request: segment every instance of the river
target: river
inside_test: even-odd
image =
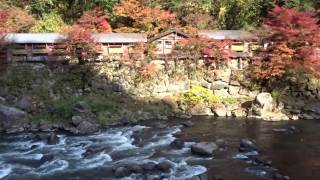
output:
[[[98,179],[115,179],[115,167],[130,167],[137,165],[142,167],[149,163],[157,164],[169,159],[173,164],[170,171],[166,172],[155,169],[132,174],[121,179],[170,179],[174,180],[187,179],[193,179],[199,175],[206,173],[209,179],[239,180],[275,179],[275,173],[290,177],[290,179],[298,180],[302,179],[307,180],[320,179],[320,130],[320,121],[308,121],[304,120],[296,121],[268,122],[256,120],[217,119],[206,117],[195,117],[190,120],[195,124],[191,127],[185,127],[181,125],[182,121],[173,119],[160,124],[154,121],[150,121],[136,125],[110,128],[93,135],[85,136],[72,136],[60,133],[58,143],[50,145],[45,142],[36,140],[34,134],[0,135],[0,179],[12,180],[39,179],[47,180],[66,179]],[[216,151],[213,157],[203,157],[195,155],[190,152],[190,146],[195,143],[205,141],[214,142],[218,141],[226,143],[224,147]],[[239,141],[244,138],[255,140],[258,148],[258,152],[238,153]],[[173,142],[184,142],[181,148],[172,145]],[[267,162],[265,166],[258,162]]]

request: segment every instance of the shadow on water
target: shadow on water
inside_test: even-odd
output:
[[[228,148],[226,152],[216,154],[215,158],[210,162],[205,163],[209,169],[209,173],[212,178],[216,174],[222,175],[226,179],[232,179],[236,180],[247,179],[263,179],[249,174],[251,173],[244,173],[244,169],[250,165],[242,162],[234,161],[231,157],[238,153],[239,141],[243,138],[255,139],[260,154],[260,158],[273,161],[272,167],[278,169],[281,174],[289,176],[292,179],[319,179],[320,175],[319,171],[320,151],[320,142],[318,141],[320,124],[320,121],[309,121],[305,120],[280,122],[268,122],[257,120],[246,120],[220,119],[212,121],[210,118],[195,118],[194,122],[196,123],[195,127],[185,129],[182,139],[190,141],[214,141],[221,138],[227,142]],[[284,131],[293,127],[297,130],[296,132]]]

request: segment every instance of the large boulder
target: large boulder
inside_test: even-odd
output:
[[[115,171],[115,173],[114,173],[117,178],[122,178],[130,175],[131,174],[130,170],[125,167],[118,167]]]
[[[239,108],[232,111],[232,116],[237,117],[246,117],[247,115],[247,114],[246,110],[242,108]]]
[[[210,108],[204,104],[197,104],[191,108],[190,111],[191,115],[199,116],[206,115],[204,116],[209,115],[213,115],[213,114]]]
[[[178,109],[178,104],[176,98],[175,98],[171,96],[166,96],[162,98],[162,102],[168,105],[173,111],[177,111]]]
[[[165,160],[161,162],[157,165],[157,169],[159,169],[161,171],[166,172],[170,172],[171,169],[174,168],[175,165],[176,164],[169,160]]]
[[[20,121],[25,119],[27,117],[27,113],[26,112],[16,108],[2,105],[0,103],[0,121],[3,122],[5,126],[15,124]]]
[[[255,103],[259,105],[262,109],[262,111],[267,112],[271,112],[273,110],[274,106],[273,99],[270,93],[261,93],[256,96]]]
[[[219,117],[226,117],[227,115],[227,109],[225,105],[223,104],[217,104],[213,109],[214,114]]]
[[[152,161],[148,162],[142,165],[142,168],[147,171],[151,171],[155,169],[157,166],[158,165],[154,162],[150,162]]]
[[[270,93],[261,93],[257,95],[252,107],[252,112],[256,115],[260,116],[263,120],[272,121],[289,120],[290,118],[279,110],[276,106]]]
[[[199,142],[201,143],[197,143],[191,146],[191,152],[198,155],[205,156],[210,156],[208,157],[212,156],[214,151],[218,149],[218,147],[215,143],[211,142]]]
[[[98,125],[95,124],[86,120],[84,121],[83,121],[76,127],[79,132],[79,134],[91,134],[97,132],[99,130]]]
[[[21,97],[17,102],[16,105],[17,109],[18,108],[25,111],[30,112],[32,110],[32,106],[33,106],[31,98],[26,96]]]
[[[71,121],[74,126],[77,126],[83,121],[85,120],[80,116],[73,116],[71,120]]]

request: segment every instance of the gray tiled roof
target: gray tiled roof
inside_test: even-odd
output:
[[[54,43],[58,41],[59,39],[63,39],[65,37],[61,34],[57,33],[10,33],[5,35],[4,40],[9,43]]]
[[[143,42],[147,42],[147,36],[146,34],[138,33],[101,33],[99,34],[94,34],[94,37],[98,42],[103,43],[128,43]]]
[[[5,36],[4,40],[7,42],[12,43],[55,43],[62,39],[66,37],[64,34],[56,33],[10,33],[6,35]],[[105,43],[128,43],[143,42],[147,42],[147,37],[145,34],[133,33],[103,33],[99,34],[93,34],[93,37],[98,41],[96,42]]]
[[[200,31],[199,34],[201,36],[206,36],[209,38],[222,40],[223,39],[240,40],[253,39],[257,39],[257,37],[253,34],[249,32],[240,30],[218,30],[216,31]]]
[[[177,29],[172,29],[172,30],[161,33],[152,38],[151,38],[147,41],[152,42],[163,37],[168,35],[172,33],[175,33],[179,35],[184,37],[189,38],[190,36],[182,32],[175,30]]]

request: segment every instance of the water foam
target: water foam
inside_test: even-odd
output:
[[[2,163],[4,162],[0,162],[1,166],[0,164],[0,179],[1,179],[9,175],[12,171],[12,167],[8,165],[3,165]]]

